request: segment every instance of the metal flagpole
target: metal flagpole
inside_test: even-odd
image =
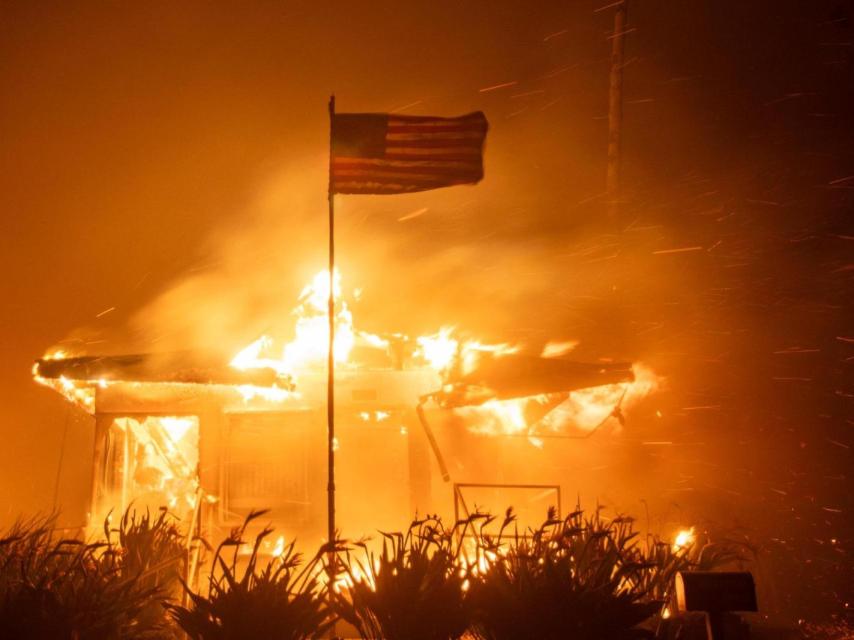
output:
[[[334,457],[335,428],[334,403],[334,348],[335,326],[334,271],[335,263],[334,222],[334,196],[332,180],[332,132],[335,110],[335,98],[334,93],[330,98],[329,104],[330,124],[330,155],[328,198],[329,239],[329,291],[328,304],[329,326],[328,367],[327,411],[328,439],[327,445],[328,465],[328,540],[331,544],[335,538],[335,480]]]

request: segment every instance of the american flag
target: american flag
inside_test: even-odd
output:
[[[333,113],[330,173],[330,188],[332,193],[349,194],[392,194],[414,192],[461,184],[475,184],[483,178],[483,149],[489,124],[481,111],[453,118],[362,113]]]

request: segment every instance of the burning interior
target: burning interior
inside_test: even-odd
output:
[[[540,519],[549,505],[559,507],[561,487],[573,489],[571,472],[530,456],[588,437],[605,424],[621,424],[626,407],[655,388],[655,375],[639,366],[614,362],[580,363],[565,358],[573,343],[551,344],[536,354],[509,344],[490,345],[460,338],[452,328],[415,338],[399,334],[376,335],[357,330],[345,301],[336,310],[336,459],[339,526],[347,536],[403,527],[414,513],[449,513],[478,506],[500,510],[512,503],[523,516],[527,510]],[[252,509],[266,508],[278,532],[310,542],[324,538],[326,498],[326,382],[328,274],[320,273],[299,297],[293,340],[283,343],[264,335],[227,361],[195,352],[102,356],[72,356],[59,350],[35,362],[35,379],[53,388],[94,417],[95,432],[89,522],[96,527],[110,511],[119,512],[130,506],[154,508],[166,506],[193,530],[197,528],[214,537],[241,522]],[[517,464],[521,446],[530,451],[524,468]]]

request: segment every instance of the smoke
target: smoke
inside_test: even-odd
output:
[[[152,350],[187,350],[228,356],[262,333],[278,334],[287,331],[297,294],[313,268],[322,265],[324,243],[323,188],[319,173],[310,164],[308,169],[291,169],[269,182],[234,223],[215,226],[202,236],[197,267],[188,273],[179,274],[174,283],[152,301],[136,312],[131,321],[134,333],[142,336]]]
[[[487,180],[483,185],[398,197],[336,197],[336,264],[342,273],[343,291],[354,312],[356,327],[373,332],[430,333],[445,325],[488,339],[521,341],[537,351],[551,341],[583,341],[601,329],[589,320],[610,294],[612,273],[607,263],[619,246],[613,235],[574,224],[577,234],[570,242],[532,224],[520,236],[519,226],[530,212],[510,188]],[[136,348],[152,351],[194,351],[228,357],[263,333],[287,340],[292,337],[298,293],[314,274],[326,267],[328,234],[324,159],[317,156],[279,170],[260,185],[253,200],[231,221],[201,232],[194,266],[133,315],[128,325]]]

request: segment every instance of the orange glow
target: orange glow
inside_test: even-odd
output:
[[[274,370],[278,373],[287,373],[283,362],[279,359],[262,356],[273,344],[273,339],[267,336],[262,336],[243,349],[231,360],[230,365],[240,370],[245,370],[259,368],[269,368]]]
[[[328,355],[329,341],[329,324],[328,301],[330,283],[328,269],[316,274],[300,294],[298,306],[293,310],[296,317],[295,338],[278,351],[275,347],[275,342],[270,336],[262,336],[236,354],[230,364],[237,369],[244,370],[259,368],[269,368],[280,374],[293,374],[298,371],[325,366]],[[333,280],[333,289],[338,308],[335,319],[335,342],[334,357],[337,364],[346,362],[356,342],[356,334],[353,328],[352,315],[346,303],[341,298],[341,275],[335,269]],[[375,336],[367,336],[366,340],[382,346],[383,341]]]
[[[258,398],[268,402],[280,403],[290,398],[294,398],[299,397],[299,394],[275,386],[271,387],[262,387],[251,385],[240,385],[235,388],[242,398],[244,403],[248,403]]]
[[[295,339],[285,346],[283,358],[287,368],[291,371],[313,366],[324,365],[328,356],[329,342],[329,322],[328,303],[330,282],[328,271],[324,270],[315,275],[311,283],[304,288],[299,297],[300,304],[295,311],[297,317]],[[333,275],[333,292],[339,308],[335,318],[335,343],[334,356],[336,364],[346,362],[355,343],[355,336],[351,314],[346,303],[341,300],[341,273],[336,269]]]
[[[458,353],[459,342],[452,337],[453,327],[443,327],[438,333],[428,336],[418,337],[417,342],[419,349],[415,354],[421,357],[434,369],[438,371],[444,371],[448,369]]]
[[[526,413],[537,405],[546,405],[554,396],[541,395],[505,400],[492,399],[480,405],[455,409],[455,413],[466,420],[470,431],[481,434],[498,435],[514,435],[527,434],[532,445],[542,448],[544,442],[536,434],[561,433],[570,428],[587,432],[591,432],[612,417],[616,409],[627,409],[657,389],[661,384],[660,379],[648,368],[639,364],[634,366],[635,381],[593,387],[570,392],[562,402],[540,419],[529,423]]]
[[[574,430],[589,433],[658,388],[661,380],[648,368],[638,364],[634,366],[634,381],[593,387],[562,394],[537,395],[503,400],[491,398],[480,404],[453,409],[454,413],[463,418],[471,432],[488,435],[525,435],[533,446],[543,448],[545,436]],[[329,272],[324,270],[317,273],[302,290],[293,313],[295,320],[293,340],[282,345],[268,335],[261,336],[235,354],[229,365],[239,370],[270,369],[287,380],[287,385],[278,386],[236,385],[231,387],[246,404],[254,402],[280,403],[303,397],[290,384],[295,381],[299,389],[299,374],[325,370],[328,354],[328,319]],[[519,352],[519,347],[508,343],[488,344],[475,339],[463,339],[457,336],[453,327],[445,326],[435,334],[417,337],[411,341],[416,347],[407,366],[435,371],[437,391],[442,384],[441,376],[470,374],[478,368],[481,358],[494,359]],[[335,363],[340,366],[357,367],[350,359],[355,344],[386,350],[390,343],[385,338],[355,329],[352,314],[342,296],[341,275],[336,269],[332,283],[336,299]],[[104,388],[112,383],[102,379],[94,381],[73,381],[65,378],[47,379],[39,377],[37,365],[33,372],[37,381],[53,388],[90,413],[95,411],[95,388]],[[540,357],[558,357],[575,348],[577,340],[547,342]],[[364,422],[379,423],[391,417],[386,411],[363,411],[359,416]],[[175,441],[180,440],[181,425],[175,424]],[[65,357],[64,351],[54,351],[49,357]],[[405,336],[397,336],[403,343],[410,340]],[[493,394],[487,389],[483,389],[487,398]]]
[[[78,406],[88,413],[94,413],[95,409],[95,389],[88,382],[82,381],[71,380],[63,375],[56,379],[44,378],[38,374],[38,364],[35,364],[32,370],[34,379],[37,383],[51,388],[63,395],[66,399]],[[97,384],[102,388],[106,387],[107,383],[101,379]]]
[[[461,342],[453,336],[454,327],[443,327],[438,333],[427,336],[418,337],[416,341],[419,347],[415,355],[422,358],[435,370],[441,372],[447,371],[455,364],[459,364],[463,373],[468,373],[476,368],[478,360],[482,355],[487,354],[497,357],[518,352],[518,347],[504,343],[491,345],[475,340],[469,340]]]
[[[160,424],[169,437],[169,442],[173,443],[178,443],[195,424],[195,420],[191,418],[169,417],[160,418]]]
[[[541,357],[548,358],[560,357],[571,351],[579,344],[579,340],[567,340],[569,341],[553,342],[548,342],[544,347],[541,353]]]
[[[271,552],[271,556],[275,558],[279,558],[283,555],[285,548],[285,541],[284,536],[279,536],[276,541],[274,548]]]
[[[695,530],[693,526],[689,529],[681,529],[674,538],[673,549],[676,552],[692,547],[696,541]]]
[[[372,571],[365,571],[358,562],[353,562],[349,567],[348,573],[339,573],[335,578],[333,582],[332,588],[335,593],[339,593],[350,590],[356,584],[364,584],[370,589],[376,591],[375,579],[375,575],[379,570],[379,565],[375,566]],[[329,584],[329,574],[324,568],[318,567],[316,576],[320,585],[324,587]]]

